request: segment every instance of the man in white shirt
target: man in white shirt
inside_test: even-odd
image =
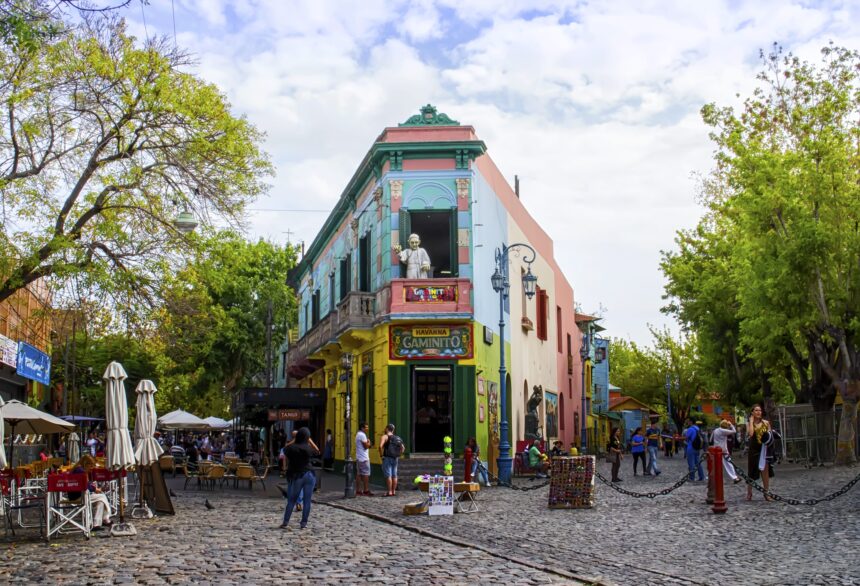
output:
[[[98,443],[99,443],[94,432],[90,432],[88,440],[87,439],[86,443],[88,450],[93,457],[95,457],[97,453]]]
[[[356,435],[355,440],[356,459],[358,469],[356,487],[356,495],[373,496],[369,489],[370,465],[370,461],[368,449],[371,447],[371,442],[368,437],[367,433],[369,428],[367,422],[361,422],[359,426],[359,430]]]

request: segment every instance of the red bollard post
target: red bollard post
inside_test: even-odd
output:
[[[714,475],[713,470],[714,462],[713,455],[710,448],[706,448],[706,452],[707,456],[706,460],[707,464],[707,474],[708,478],[707,483],[707,487],[706,504],[713,504],[714,500]]]
[[[466,447],[464,453],[464,461],[465,467],[464,478],[464,482],[471,482],[472,455],[472,451],[470,447]]]
[[[722,514],[726,512],[727,508],[724,497],[723,460],[723,453],[721,448],[714,446],[709,449],[712,473],[714,490],[714,494],[712,510],[715,514]]]

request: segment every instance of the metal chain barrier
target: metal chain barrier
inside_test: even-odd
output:
[[[836,491],[826,496],[820,498],[804,499],[798,499],[790,497],[785,497],[767,490],[747,475],[743,469],[735,465],[729,454],[724,454],[724,458],[733,465],[736,472],[745,482],[745,483],[761,493],[766,497],[778,502],[782,502],[791,505],[804,505],[813,506],[826,501],[831,501],[846,493],[856,484],[860,481],[860,473]]]
[[[595,476],[609,487],[622,494],[636,498],[655,498],[659,496],[664,496],[669,494],[683,485],[690,480],[689,475],[688,471],[674,484],[662,490],[654,492],[641,493],[624,489],[615,484],[606,478],[595,469]],[[707,458],[707,452],[704,452],[700,458],[698,464],[702,464]]]
[[[496,483],[497,486],[501,486],[524,492],[541,489],[549,485],[550,484],[550,480],[540,484],[525,486],[521,486],[515,485],[511,482],[503,483],[497,476],[493,474],[482,464],[481,468],[487,475],[489,479]]]

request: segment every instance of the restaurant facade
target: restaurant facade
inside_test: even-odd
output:
[[[493,464],[498,450],[501,401],[499,383],[500,346],[506,354],[510,444],[534,435],[573,443],[581,388],[578,367],[579,336],[574,317],[573,291],[554,259],[552,241],[535,221],[494,164],[473,127],[460,124],[428,105],[400,126],[385,128],[364,157],[323,227],[289,278],[299,298],[299,323],[282,357],[287,386],[326,389],[325,427],[334,431],[336,460],[343,460],[348,392],[352,436],[361,420],[368,422],[375,447],[386,424],[393,423],[406,445],[406,456],[442,454],[444,437],[452,436],[455,452],[460,453],[469,437],[476,437],[486,460]],[[501,305],[505,314],[504,340],[499,338],[500,297],[490,282],[497,265],[496,249],[524,242],[536,252],[533,263],[525,246],[509,253],[510,293]],[[529,268],[538,279],[534,299],[526,297],[521,277]],[[380,464],[377,451],[371,450],[372,465]]]

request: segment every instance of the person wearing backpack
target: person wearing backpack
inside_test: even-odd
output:
[[[687,418],[685,422],[687,426],[683,433],[686,440],[686,457],[688,465],[689,475],[689,480],[694,481],[697,472],[699,481],[704,481],[704,474],[702,465],[699,459],[700,452],[704,446],[699,427],[693,423],[691,419]]]
[[[398,460],[405,450],[405,445],[400,437],[395,434],[395,426],[392,424],[388,424],[379,442],[379,452],[382,459],[382,465],[383,473],[386,479],[387,488],[387,492],[384,496],[395,496],[398,482],[397,474]]]

